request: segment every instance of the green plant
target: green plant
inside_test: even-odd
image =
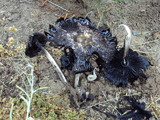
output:
[[[29,69],[30,71],[29,73],[25,72],[22,73],[26,76],[27,80],[27,82],[25,86],[27,86],[25,87],[30,89],[24,89],[21,87],[17,85],[17,88],[21,90],[24,94],[25,95],[20,95],[20,98],[23,99],[27,106],[26,120],[31,120],[32,118],[30,116],[31,108],[31,104],[33,97],[34,93],[35,93],[39,90],[41,90],[49,87],[42,87],[35,90],[34,87],[35,80],[34,82],[35,78],[34,77],[34,67],[30,64],[29,63],[26,67],[26,69]]]
[[[54,94],[55,95],[49,94],[45,94],[41,92],[36,92],[38,93],[35,93],[32,99],[30,116],[33,116],[29,118],[31,119],[50,120],[83,120],[86,118],[87,118],[84,111],[82,110],[76,110],[72,108],[70,108],[70,102],[67,94],[66,93]],[[1,109],[3,106],[3,112],[0,108],[0,119],[20,120],[24,120],[26,116],[26,102],[21,99],[17,98],[13,98],[9,97],[10,98],[6,98],[0,99],[0,101],[4,104],[0,104]]]

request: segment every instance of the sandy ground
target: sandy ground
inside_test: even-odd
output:
[[[88,90],[96,96],[95,100],[86,104],[82,107],[86,107],[92,104],[102,101],[106,99],[113,100],[116,96],[118,100],[118,98],[121,94],[125,94],[131,91],[136,94],[141,92],[142,96],[142,100],[148,104],[152,102],[154,103],[158,96],[160,99],[160,48],[159,50],[160,44],[160,0],[137,0],[131,1],[127,0],[122,2],[118,2],[110,0],[106,1],[104,0],[98,1],[100,0],[90,0],[86,1],[76,0],[59,0],[53,1],[57,4],[70,11],[69,13],[59,8],[46,4],[42,6],[42,2],[38,0],[0,0],[0,44],[4,46],[8,51],[10,50],[15,52],[15,48],[16,48],[21,44],[26,44],[28,40],[28,36],[35,32],[43,32],[44,30],[48,30],[48,24],[54,24],[56,20],[60,17],[84,16],[88,16],[91,20],[99,25],[105,25],[111,29],[113,35],[117,37],[120,45],[122,45],[126,34],[124,30],[118,28],[118,24],[127,24],[131,29],[134,34],[132,44],[132,48],[140,54],[146,57],[150,60],[151,65],[145,72],[148,78],[145,84],[140,85],[138,81],[132,86],[129,85],[127,88],[118,88],[113,85],[106,80],[104,80],[100,75],[97,81],[90,83],[85,80],[85,78],[82,78],[81,83],[81,87]],[[65,88],[65,87],[61,81],[51,65],[41,52],[39,56],[31,59],[25,56],[23,48],[22,51],[15,56],[9,55],[6,53],[4,56],[0,55],[0,96],[5,97],[9,96],[14,97],[18,96],[19,90],[14,86],[18,85],[21,86],[23,84],[18,74],[24,70],[27,63],[34,64],[36,68],[35,70],[36,80],[36,87],[46,86],[50,87],[46,92],[54,94],[62,92]],[[54,57],[59,65],[60,52],[57,48],[47,48]],[[105,119],[106,116],[102,115],[95,111],[89,109],[87,114],[94,117],[96,119]],[[67,79],[73,84],[71,79],[73,74],[64,71]],[[8,41],[12,36],[15,41],[10,47],[6,45]],[[17,27],[17,31],[15,32],[8,30],[8,28],[13,26]]]

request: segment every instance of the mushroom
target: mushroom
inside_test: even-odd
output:
[[[30,57],[33,57],[39,54],[37,53],[40,52],[42,50],[46,55],[46,56],[51,63],[54,68],[59,76],[61,80],[63,83],[67,83],[67,81],[61,70],[54,59],[53,58],[49,53],[44,47],[47,41],[47,37],[41,33],[34,33],[33,35],[29,37],[29,41],[25,51],[25,54]]]
[[[131,49],[130,50],[131,36],[131,31],[127,25],[121,24],[123,25],[119,25],[124,27],[128,34],[124,42],[124,47],[119,50],[116,51],[113,58],[109,63],[105,63],[103,66],[104,70],[103,68],[104,77],[106,78],[114,84],[118,86],[121,86],[126,87],[128,84],[128,82],[132,84],[133,84],[133,82],[139,78],[143,79],[147,79],[146,75],[144,74],[143,70],[146,70],[150,64],[147,58],[143,57],[144,56],[139,56],[137,52],[136,52]]]

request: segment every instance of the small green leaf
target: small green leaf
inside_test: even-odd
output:
[[[27,92],[22,88],[17,85],[15,86],[19,89],[23,92],[24,92],[28,99],[29,99],[29,96]]]
[[[42,87],[40,88],[39,88],[35,90],[34,91],[33,93],[37,92],[39,90],[46,89],[50,87]]]

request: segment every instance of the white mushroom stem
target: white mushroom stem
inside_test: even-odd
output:
[[[123,56],[124,62],[125,65],[126,63],[125,57],[126,58],[130,47],[131,41],[131,34],[132,34],[130,29],[127,25],[123,24],[120,24],[119,27],[123,26],[127,32],[128,34],[126,37],[125,41],[124,42],[124,54]]]
[[[88,81],[93,81],[97,79],[96,71],[96,67],[93,71],[93,74],[88,75],[87,78]]]
[[[56,62],[50,54],[45,48],[41,46],[41,48],[44,52],[46,55],[46,56],[51,63],[54,68],[59,76],[62,82],[67,83],[68,83],[64,75],[59,67]]]
[[[79,81],[80,79],[81,73],[79,73],[75,75],[74,88],[75,88],[79,85]]]

